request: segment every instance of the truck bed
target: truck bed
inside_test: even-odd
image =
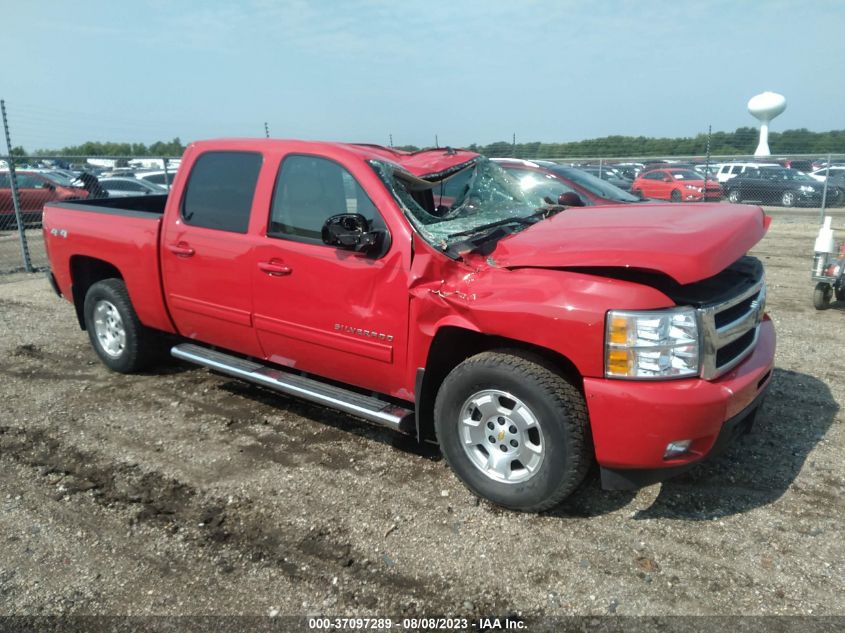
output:
[[[149,327],[173,333],[173,326],[165,306],[160,279],[159,243],[162,218],[168,195],[152,195],[147,196],[54,202],[44,205],[43,230],[51,265],[51,271],[62,295],[72,301],[77,293],[83,295],[87,289],[86,278],[92,268],[107,266],[111,276],[123,278],[140,321]]]
[[[109,198],[78,200],[48,203],[48,207],[117,215],[128,215],[132,217],[143,217],[147,215],[162,216],[164,212],[168,196],[166,193],[161,195],[153,195],[113,198]]]

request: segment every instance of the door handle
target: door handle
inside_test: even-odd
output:
[[[260,270],[272,276],[286,276],[292,274],[292,268],[283,263],[276,260],[274,260],[267,262],[259,262],[258,267]]]
[[[189,257],[193,256],[195,252],[193,248],[189,247],[187,243],[183,242],[178,242],[180,243],[168,245],[168,249],[177,256],[182,257]]]

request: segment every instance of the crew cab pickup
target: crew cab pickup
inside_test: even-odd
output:
[[[472,152],[447,148],[410,153],[375,146],[262,139],[201,141],[187,148],[169,195],[52,203],[45,208],[44,230],[54,289],[72,303],[97,355],[114,371],[131,372],[148,367],[163,344],[178,358],[438,443],[453,472],[476,494],[513,510],[540,511],[558,504],[580,484],[592,463],[598,463],[605,488],[635,488],[678,473],[716,451],[751,424],[771,378],[775,346],[774,327],[766,314],[763,264],[746,254],[764,235],[770,219],[756,206],[651,204],[569,207],[533,197],[496,164]]]

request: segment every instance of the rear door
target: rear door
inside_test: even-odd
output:
[[[193,163],[176,212],[167,215],[161,250],[162,271],[167,304],[177,329],[183,336],[258,357],[260,351],[253,327],[250,283],[255,237],[248,234],[250,215],[263,162],[262,153],[250,151],[208,151],[198,155]]]
[[[408,279],[409,258],[398,239],[390,246],[388,239],[380,253],[365,254],[326,245],[321,240],[321,229],[326,219],[335,214],[358,213],[366,218],[372,228],[387,232],[386,221],[359,179],[351,173],[354,168],[375,189],[376,175],[364,165],[345,165],[325,157],[306,154],[287,154],[280,164],[267,225],[267,236],[254,252],[251,273],[253,281],[255,325],[265,356],[274,362],[372,390],[408,397],[400,392],[404,374],[409,308]]]

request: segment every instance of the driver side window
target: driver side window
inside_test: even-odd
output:
[[[384,228],[384,224],[374,205],[358,182],[345,168],[333,161],[321,157],[304,155],[293,155],[285,158],[282,162],[275,186],[268,229],[269,236],[322,245],[321,233],[323,225],[328,218],[336,214],[355,213],[363,215],[370,223],[372,228]]]

